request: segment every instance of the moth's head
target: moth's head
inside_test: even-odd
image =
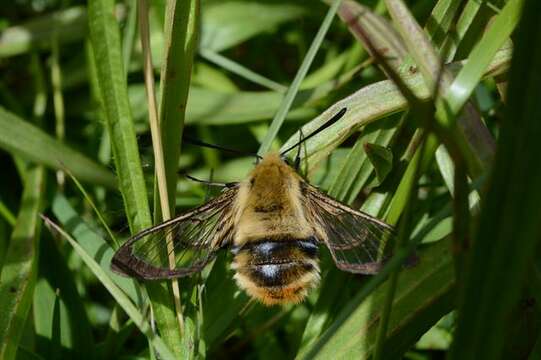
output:
[[[267,166],[272,165],[270,166],[274,166],[278,165],[281,166],[289,163],[288,162],[286,158],[286,157],[277,152],[269,152],[263,156],[258,165]]]
[[[265,167],[269,165],[274,166],[283,166],[295,169],[294,161],[289,158],[286,154],[275,152],[270,152],[263,156],[257,163],[258,167],[262,165],[261,167]]]
[[[248,178],[248,180],[253,187],[255,185],[264,187],[267,189],[272,190],[281,186],[284,182],[288,182],[290,177],[296,173],[294,169],[289,164],[285,162],[283,157],[278,152],[272,152],[263,156],[261,160],[252,171]]]

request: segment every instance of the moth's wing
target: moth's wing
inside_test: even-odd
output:
[[[333,199],[309,184],[302,184],[306,186],[305,195],[306,210],[312,220],[317,236],[328,248],[337,267],[344,271],[363,274],[374,274],[380,269],[384,260],[389,256],[388,242],[395,232],[391,226],[369,215],[351,208]]]
[[[187,276],[200,271],[215,257],[217,250],[229,244],[232,235],[234,203],[238,188],[235,186],[224,191],[220,196],[193,210],[163,223],[142,231],[131,238],[118,249],[113,258],[111,264],[113,270],[118,273],[143,279],[166,279]]]

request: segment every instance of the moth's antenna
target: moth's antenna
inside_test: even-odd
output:
[[[206,184],[208,186],[227,187],[232,187],[236,185],[238,183],[234,182],[230,182],[226,183],[209,181],[196,178],[190,175],[185,173],[184,176],[190,180],[191,180],[195,182]]]
[[[341,118],[343,117],[347,110],[348,109],[344,107],[328,121],[322,125],[317,129],[309,135],[300,140],[296,143],[279,154],[283,156],[290,151],[301,144],[317,134],[331,125]]]
[[[300,167],[301,155],[301,145],[304,140],[304,136],[301,128],[300,130],[299,128],[299,144],[297,153],[295,159],[294,164],[294,168],[297,172],[298,171]]]
[[[200,140],[184,136],[183,139],[186,142],[193,145],[205,147],[233,153],[240,155],[249,156],[253,156],[259,159],[263,158],[262,157],[255,153],[251,153],[223,147],[218,145],[207,143]]]

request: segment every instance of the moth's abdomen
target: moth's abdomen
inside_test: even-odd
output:
[[[301,302],[306,297],[308,290],[317,285],[319,279],[318,250],[316,242],[312,238],[303,240],[291,239],[271,240],[265,239],[255,242],[251,242],[239,247],[232,248],[235,255],[233,266],[236,272],[235,277],[237,284],[251,296],[267,305]]]

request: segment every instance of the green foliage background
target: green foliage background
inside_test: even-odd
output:
[[[149,10],[136,11],[144,1],[21,0],[0,10],[0,294],[0,359],[278,358],[473,359],[538,359],[541,355],[540,319],[541,275],[538,248],[541,231],[541,169],[539,160],[541,131],[541,47],[541,3],[536,0],[435,0],[305,1],[207,0],[149,1]],[[339,200],[398,226],[395,254],[380,273],[371,277],[338,272],[327,253],[321,252],[322,283],[301,305],[268,308],[253,302],[234,285],[229,254],[223,254],[199,276],[179,280],[182,315],[177,312],[170,282],[139,283],[110,272],[110,260],[116,248],[134,233],[162,220],[166,202],[177,214],[205,202],[210,190],[177,174],[228,182],[241,180],[253,166],[254,158],[190,145],[181,140],[187,136],[249,153],[283,149],[319,127],[345,106],[347,115],[305,143],[302,165],[309,181]],[[148,107],[140,32],[148,21],[158,108]],[[161,121],[160,148],[150,135],[149,111]],[[166,178],[168,199],[159,199],[157,180]],[[155,160],[157,151],[163,154],[164,163]]]

